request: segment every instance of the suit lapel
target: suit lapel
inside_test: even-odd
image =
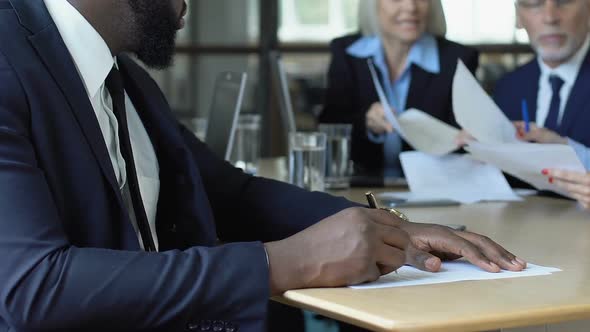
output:
[[[95,114],[82,81],[77,71],[74,63],[65,45],[42,0],[10,0],[22,25],[33,33],[28,39],[62,92],[70,107],[106,179],[121,202],[118,186],[104,140]]]
[[[34,33],[41,30],[53,22],[46,8],[43,0],[10,0],[11,5],[15,10],[21,24],[31,32]]]
[[[562,135],[566,135],[571,134],[570,129],[576,121],[583,113],[587,107],[588,103],[588,99],[590,95],[588,92],[590,88],[590,51],[586,56],[583,62],[565,107],[562,122],[560,126],[559,133]]]
[[[80,126],[87,141],[102,170],[105,177],[115,192],[119,193],[118,186],[103,136],[93,109],[83,83],[67,50],[56,27],[52,26],[29,38],[33,46],[36,50],[54,79],[60,88]]]

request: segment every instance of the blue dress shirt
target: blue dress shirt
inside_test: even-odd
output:
[[[411,48],[408,56],[406,66],[397,80],[392,81],[386,61],[384,48],[381,39],[376,36],[366,36],[361,38],[353,44],[347,49],[347,53],[352,56],[359,58],[372,58],[376,68],[383,79],[382,84],[385,94],[392,109],[399,113],[403,112],[406,107],[406,102],[412,77],[410,68],[412,64],[420,67],[424,70],[434,74],[440,73],[440,66],[439,53],[436,40],[431,34],[424,34]],[[396,133],[377,135],[368,131],[368,138],[375,143],[384,143],[384,168],[386,176],[401,176],[402,172],[399,156],[402,148],[402,144],[401,137]]]

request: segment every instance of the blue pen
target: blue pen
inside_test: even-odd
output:
[[[530,122],[529,116],[527,103],[526,99],[523,99],[522,102],[522,117],[523,121],[525,124],[525,131],[527,134],[530,130],[530,126],[529,122]]]

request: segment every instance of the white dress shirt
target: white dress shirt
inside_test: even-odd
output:
[[[566,105],[576,80],[582,64],[588,52],[590,45],[590,37],[587,37],[581,48],[577,51],[571,59],[555,68],[548,67],[539,57],[538,62],[540,67],[541,73],[539,80],[539,90],[537,98],[537,102],[536,123],[538,127],[543,127],[549,112],[550,103],[553,95],[551,85],[548,78],[552,75],[558,75],[564,82],[560,92],[560,110],[558,116],[558,125],[562,121]]]
[[[50,14],[75,64],[77,70],[84,84],[104,138],[116,178],[140,244],[143,247],[133,210],[130,193],[127,182],[125,161],[120,150],[118,131],[118,123],[112,109],[112,101],[108,90],[105,86],[105,80],[116,62],[103,38],[81,14],[66,0],[44,0]],[[153,146],[130,98],[125,93],[125,104],[131,142],[138,181],[143,202],[152,235],[157,249],[158,245],[155,223],[160,186],[158,161]]]

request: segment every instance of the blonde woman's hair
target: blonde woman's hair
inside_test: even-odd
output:
[[[381,31],[379,25],[378,18],[377,5],[379,0],[359,0],[358,17],[360,30],[363,35],[368,36],[372,35],[381,36]],[[446,22],[442,5],[441,0],[430,0],[429,16],[427,20],[426,32],[436,36],[444,37],[446,34]]]

